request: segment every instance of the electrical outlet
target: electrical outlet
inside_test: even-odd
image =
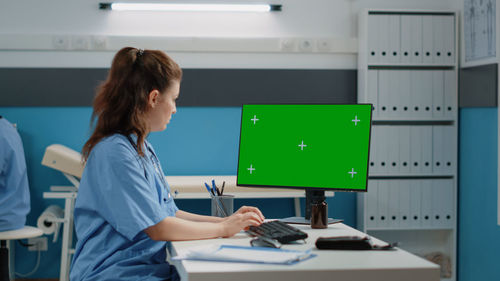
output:
[[[38,250],[42,251],[46,251],[48,250],[48,246],[47,237],[39,237],[35,238],[32,238],[28,239],[28,244],[32,245],[34,246],[29,246],[28,249],[30,251],[38,251]]]
[[[290,52],[295,51],[295,47],[296,43],[294,39],[289,38],[287,39],[282,39],[280,43],[281,50],[285,52]]]
[[[314,39],[301,39],[299,42],[299,50],[303,52],[312,52],[313,48]]]
[[[53,48],[60,50],[65,50],[69,48],[70,40],[69,36],[59,35],[52,37]]]
[[[321,52],[330,52],[332,49],[332,42],[328,39],[318,39],[317,42],[317,50]]]
[[[72,49],[77,50],[88,50],[89,48],[89,37],[87,36],[73,36],[71,39],[71,45]]]
[[[104,36],[92,36],[91,45],[92,49],[97,50],[106,50],[107,48],[107,38]]]

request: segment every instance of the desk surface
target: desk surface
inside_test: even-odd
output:
[[[204,261],[170,261],[176,266],[183,281],[216,280],[262,281],[267,280],[307,280],[311,278],[324,278],[324,280],[346,280],[373,281],[380,280],[389,281],[393,280],[418,281],[439,281],[439,266],[400,249],[393,251],[347,251],[319,250],[315,248],[314,243],[319,236],[332,236],[365,235],[365,234],[343,224],[334,224],[323,230],[313,229],[306,225],[298,225],[297,227],[307,232],[309,236],[305,244],[282,245],[284,249],[292,249],[303,250],[312,248],[317,257],[292,265],[279,265],[240,263],[210,262]],[[225,238],[205,240],[173,242],[171,252],[173,256],[191,247],[211,243],[215,244],[248,245],[250,238],[242,232],[231,238]],[[375,244],[385,244],[384,242],[372,237]]]

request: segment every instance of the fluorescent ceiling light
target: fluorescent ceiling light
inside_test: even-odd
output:
[[[99,3],[99,9],[105,10],[128,11],[200,11],[209,11],[218,12],[222,11],[226,12],[262,12],[281,11],[282,5],[260,4],[182,4],[160,3]]]

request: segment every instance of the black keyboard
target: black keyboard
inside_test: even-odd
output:
[[[283,222],[275,220],[277,221],[272,221],[263,223],[259,226],[251,226],[247,232],[252,235],[257,236],[263,236],[269,238],[275,239],[281,243],[285,244],[293,241],[306,239],[309,236],[304,232],[299,229],[289,225]]]

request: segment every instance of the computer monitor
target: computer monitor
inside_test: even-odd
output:
[[[237,176],[237,186],[306,189],[306,216],[296,223],[307,223],[310,217],[310,203],[324,198],[324,191],[367,192],[372,104],[249,104],[242,106],[240,137]]]

